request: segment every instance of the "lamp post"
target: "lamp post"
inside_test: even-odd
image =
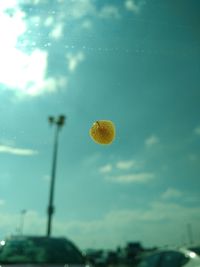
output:
[[[21,209],[20,216],[21,214],[20,219],[20,226],[19,231],[22,236],[23,234],[24,220],[25,215],[27,211],[24,209],[22,211]]]
[[[57,157],[58,145],[58,135],[60,130],[64,124],[65,120],[65,116],[64,115],[60,115],[58,118],[52,117],[54,116],[49,116],[48,120],[51,125],[56,125],[55,137],[54,142],[53,158],[52,167],[52,172],[51,176],[50,187],[49,202],[47,212],[48,216],[47,225],[47,234],[48,238],[51,234],[52,222],[52,216],[55,210],[53,203],[54,197],[55,178],[56,170]]]
[[[192,228],[191,223],[188,223],[187,226],[188,240],[190,245],[194,244],[193,243],[193,241]]]

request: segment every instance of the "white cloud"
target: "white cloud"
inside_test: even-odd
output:
[[[83,52],[79,51],[79,52],[75,54],[69,53],[66,55],[69,70],[72,72],[76,69],[81,62],[85,59],[85,56]]]
[[[0,12],[3,11],[4,11],[11,8],[16,8],[17,6],[17,1],[15,0],[9,0],[5,1],[0,1]]]
[[[137,12],[138,14],[141,8],[142,3],[143,4],[140,0],[140,2],[136,4],[135,0],[126,0],[125,3],[125,8],[129,11],[137,14]]]
[[[90,30],[88,29],[91,29],[93,25],[91,20],[88,19],[83,21],[81,27],[82,25],[82,28]]]
[[[28,55],[16,49],[10,55],[10,62],[6,61],[8,56],[5,53],[3,61],[8,63],[4,64],[0,64],[0,71],[3,75],[0,76],[0,82],[6,85],[10,90],[14,90],[19,97],[28,96],[37,96],[46,93],[54,92],[63,87],[67,84],[67,77],[52,77],[46,78],[47,62],[47,52],[40,50],[35,50],[30,54]]]
[[[108,248],[114,247],[131,240],[140,240],[144,246],[155,246],[170,244],[176,245],[179,244],[181,235],[185,232],[185,222],[192,220],[194,226],[197,232],[200,218],[200,211],[199,207],[188,208],[184,206],[173,204],[160,203],[154,202],[149,205],[147,209],[138,208],[130,209],[114,210],[106,214],[98,220],[82,221],[59,222],[55,223],[55,232],[59,235],[66,233],[79,245],[86,248],[91,247],[105,247],[105,242]],[[156,234],[159,232],[163,233],[162,235]]]
[[[21,97],[28,96],[37,96],[48,92],[55,92],[60,88],[66,86],[67,79],[63,77],[46,77],[48,62],[48,54],[46,50],[36,49],[30,53],[26,53],[17,48],[19,39],[27,30],[27,26],[25,20],[25,13],[21,11],[17,2],[13,0],[14,1],[6,1],[5,5],[0,4],[0,30],[1,34],[0,51],[0,59],[1,57],[0,66],[0,84],[3,84],[7,90],[11,90],[15,92],[17,96]],[[60,38],[62,34],[62,24],[57,24],[52,32],[52,37],[56,39]],[[7,7],[14,8],[13,17],[9,16],[5,11]],[[32,23],[39,23],[41,19],[37,16],[32,18]],[[49,21],[47,24],[51,22],[51,17],[49,17]]]
[[[116,167],[119,169],[123,170],[127,170],[131,168],[132,167],[136,166],[137,165],[135,161],[131,160],[126,160],[128,161],[120,161],[116,163]]]
[[[159,138],[156,136],[154,135],[152,135],[148,137],[145,141],[145,145],[148,147],[150,147],[154,145],[159,143]]]
[[[54,221],[52,230],[54,236],[66,236],[74,241],[80,248],[97,247],[105,247],[105,243],[108,248],[114,248],[131,240],[140,240],[144,246],[160,246],[168,244],[173,245],[179,245],[181,237],[186,230],[186,222],[192,222],[192,227],[194,234],[195,242],[198,238],[200,214],[200,210],[199,206],[192,206],[188,207],[184,205],[162,202],[157,202],[149,203],[147,207],[143,208],[138,208],[134,206],[133,209],[125,209],[113,210],[105,214],[98,219],[83,220],[79,219],[75,220],[61,220],[58,218]],[[41,216],[35,211],[29,209],[25,215],[24,224],[24,234],[35,235],[44,235],[46,228],[46,216]],[[19,223],[19,213],[1,213],[0,227],[5,234],[6,235],[14,232],[16,227]]]
[[[32,24],[36,26],[39,26],[41,22],[41,17],[39,16],[34,16],[30,18],[31,25]]]
[[[53,16],[49,16],[45,19],[44,24],[47,28],[48,27],[53,25],[54,21],[54,17]]]
[[[194,133],[198,135],[200,135],[200,126],[199,126],[195,128]]]
[[[0,206],[4,206],[5,204],[5,200],[4,199],[0,199]]]
[[[4,153],[16,155],[21,156],[29,156],[33,155],[38,154],[38,151],[33,150],[29,149],[19,148],[11,146],[0,145],[0,153]]]
[[[29,233],[27,234],[39,235],[43,235],[45,231],[46,218],[40,217],[38,213],[36,211],[28,210],[27,211],[24,216],[24,226],[23,230],[24,234]],[[19,222],[19,213],[3,213],[2,211],[1,215],[0,228],[5,230],[3,231],[5,235],[4,237],[8,235],[13,234],[20,233],[17,231],[22,230],[18,228]]]
[[[59,77],[51,77],[42,79],[34,86],[29,87],[27,93],[31,96],[37,96],[46,93],[46,92],[51,93],[63,88],[66,86],[67,86],[67,77],[61,76]]]
[[[16,137],[13,137],[12,141],[11,139],[7,139],[1,138],[0,140],[0,144],[4,144],[6,146],[15,146],[15,143]]]
[[[29,55],[26,54],[14,48],[10,51],[10,55],[9,55],[3,51],[0,52],[0,55],[4,64],[0,63],[0,71],[2,74],[0,77],[0,83],[3,83],[11,89],[26,94],[31,94],[33,88],[37,88],[42,91],[41,83],[44,83],[44,77],[46,69],[47,63],[47,53],[39,50],[36,50]]]
[[[181,191],[180,191],[176,189],[172,188],[168,188],[161,196],[162,198],[168,200],[166,199],[171,199],[178,198],[184,195],[183,194]]]
[[[99,168],[99,172],[102,173],[107,173],[112,171],[112,165],[110,164],[106,164],[108,165],[105,165]]]
[[[35,5],[48,3],[48,0],[19,0],[8,0],[6,1],[0,1],[0,30],[1,34],[0,51],[0,74],[0,82],[6,90],[11,90],[18,96],[22,98],[28,96],[33,97],[48,93],[56,92],[61,87],[65,87],[67,83],[67,78],[62,86],[58,77],[47,77],[48,59],[48,53],[46,50],[36,49],[29,53],[22,49],[20,51],[19,47],[25,47],[30,45],[33,48],[35,44],[34,35],[30,38],[22,38],[29,30],[26,18],[27,14],[20,9],[20,4],[33,4]],[[59,10],[52,16],[48,14],[44,17],[34,16],[28,20],[33,24],[40,26],[42,21],[46,27],[52,27],[49,37],[57,40],[63,36],[63,30],[66,20],[71,20],[73,19],[79,22],[79,26],[86,29],[90,29],[92,26],[92,18],[120,18],[120,11],[117,5],[104,5],[98,12],[94,1],[90,0],[74,0],[72,1],[60,1]],[[67,54],[69,72],[73,72],[77,67],[85,58],[84,52],[79,52],[76,54]],[[12,8],[12,17],[4,11],[9,8]],[[26,40],[26,43],[21,42],[17,42],[20,40]],[[48,41],[45,46],[51,45]]]
[[[105,5],[105,7],[104,5],[98,14],[99,14],[99,17],[104,18],[120,18],[120,14],[118,9],[117,6],[111,5]]]
[[[4,53],[15,47],[15,45],[17,42],[17,38],[21,35],[26,31],[26,25],[24,21],[23,20],[25,17],[25,13],[20,10],[17,6],[16,1],[10,1],[6,1],[2,6],[2,2],[0,5],[0,16],[1,14],[0,21],[0,27],[1,37],[0,48]],[[13,8],[14,10],[12,17],[8,14],[5,12],[6,8]]]
[[[74,1],[71,1],[67,3],[65,13],[66,17],[76,19],[80,19],[85,17],[88,16],[96,14],[96,8],[93,2],[94,1],[88,0],[78,0]]]
[[[151,208],[150,211],[152,212],[147,212],[145,217],[149,220],[167,220],[165,219],[172,220],[172,221],[177,219],[179,221],[186,221],[188,220],[183,220],[183,218],[187,217],[189,213],[192,219],[198,216],[200,216],[195,212],[200,208],[195,207],[191,208],[192,207],[187,207],[184,205],[182,205],[174,203],[166,203],[159,201],[158,202],[154,202],[151,204]]]
[[[101,10],[97,10],[97,8],[95,4],[95,1],[91,0],[71,0],[73,1],[56,0],[59,2],[60,6],[60,10],[59,15],[63,20],[63,22],[67,20],[81,20],[86,19],[86,20],[90,17],[108,18],[118,18],[120,17],[120,13],[118,8],[117,5],[109,5],[107,4],[102,7]],[[48,26],[52,25],[52,19],[47,19],[49,20],[45,20],[45,25]],[[46,2],[48,0],[35,0],[33,4],[37,4],[42,3],[42,1]]]
[[[32,0],[34,1],[31,0],[31,4],[38,5],[36,4],[40,4],[47,3],[47,0]]]
[[[30,4],[36,5],[40,4],[44,4],[47,3],[48,0],[19,0],[20,3],[23,4],[29,5]]]
[[[55,25],[50,33],[50,37],[51,37],[56,40],[60,39],[63,35],[63,33],[64,25],[61,23],[57,23],[59,24]]]
[[[151,180],[155,178],[155,175],[152,173],[148,173],[142,172],[140,173],[135,173],[123,175],[113,176],[107,177],[107,181],[108,180],[112,182],[125,184],[134,183],[147,183],[151,181]]]

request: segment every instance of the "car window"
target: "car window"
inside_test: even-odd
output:
[[[177,252],[170,251],[172,252],[167,252],[163,253],[161,260],[160,267],[180,267],[182,266],[189,261],[189,258],[188,258],[181,253]]]

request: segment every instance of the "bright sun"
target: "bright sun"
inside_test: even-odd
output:
[[[22,12],[16,0],[8,0],[0,2],[0,34],[1,38],[0,47],[0,84],[9,89],[15,90],[18,95],[37,95],[41,93],[45,89],[51,91],[54,89],[54,85],[51,80],[45,79],[46,70],[47,66],[47,52],[43,50],[36,49],[29,53],[22,51],[17,48],[19,44],[19,37],[23,37],[27,30],[27,28],[24,11]]]

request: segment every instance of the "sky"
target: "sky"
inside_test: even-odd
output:
[[[64,236],[72,240],[80,249],[95,248],[115,248],[131,241],[139,241],[145,247],[171,245],[181,245],[200,242],[200,176],[200,31],[199,0],[114,0],[51,0],[9,0],[0,2],[0,100],[0,238],[23,231],[26,235],[46,235],[47,211],[52,163],[54,135],[56,128],[48,123],[48,116],[66,115],[66,121],[59,134],[59,141],[54,203],[55,207],[52,229],[52,236]],[[112,120],[116,127],[116,138],[111,145],[98,145],[89,137],[89,130],[95,120]]]

